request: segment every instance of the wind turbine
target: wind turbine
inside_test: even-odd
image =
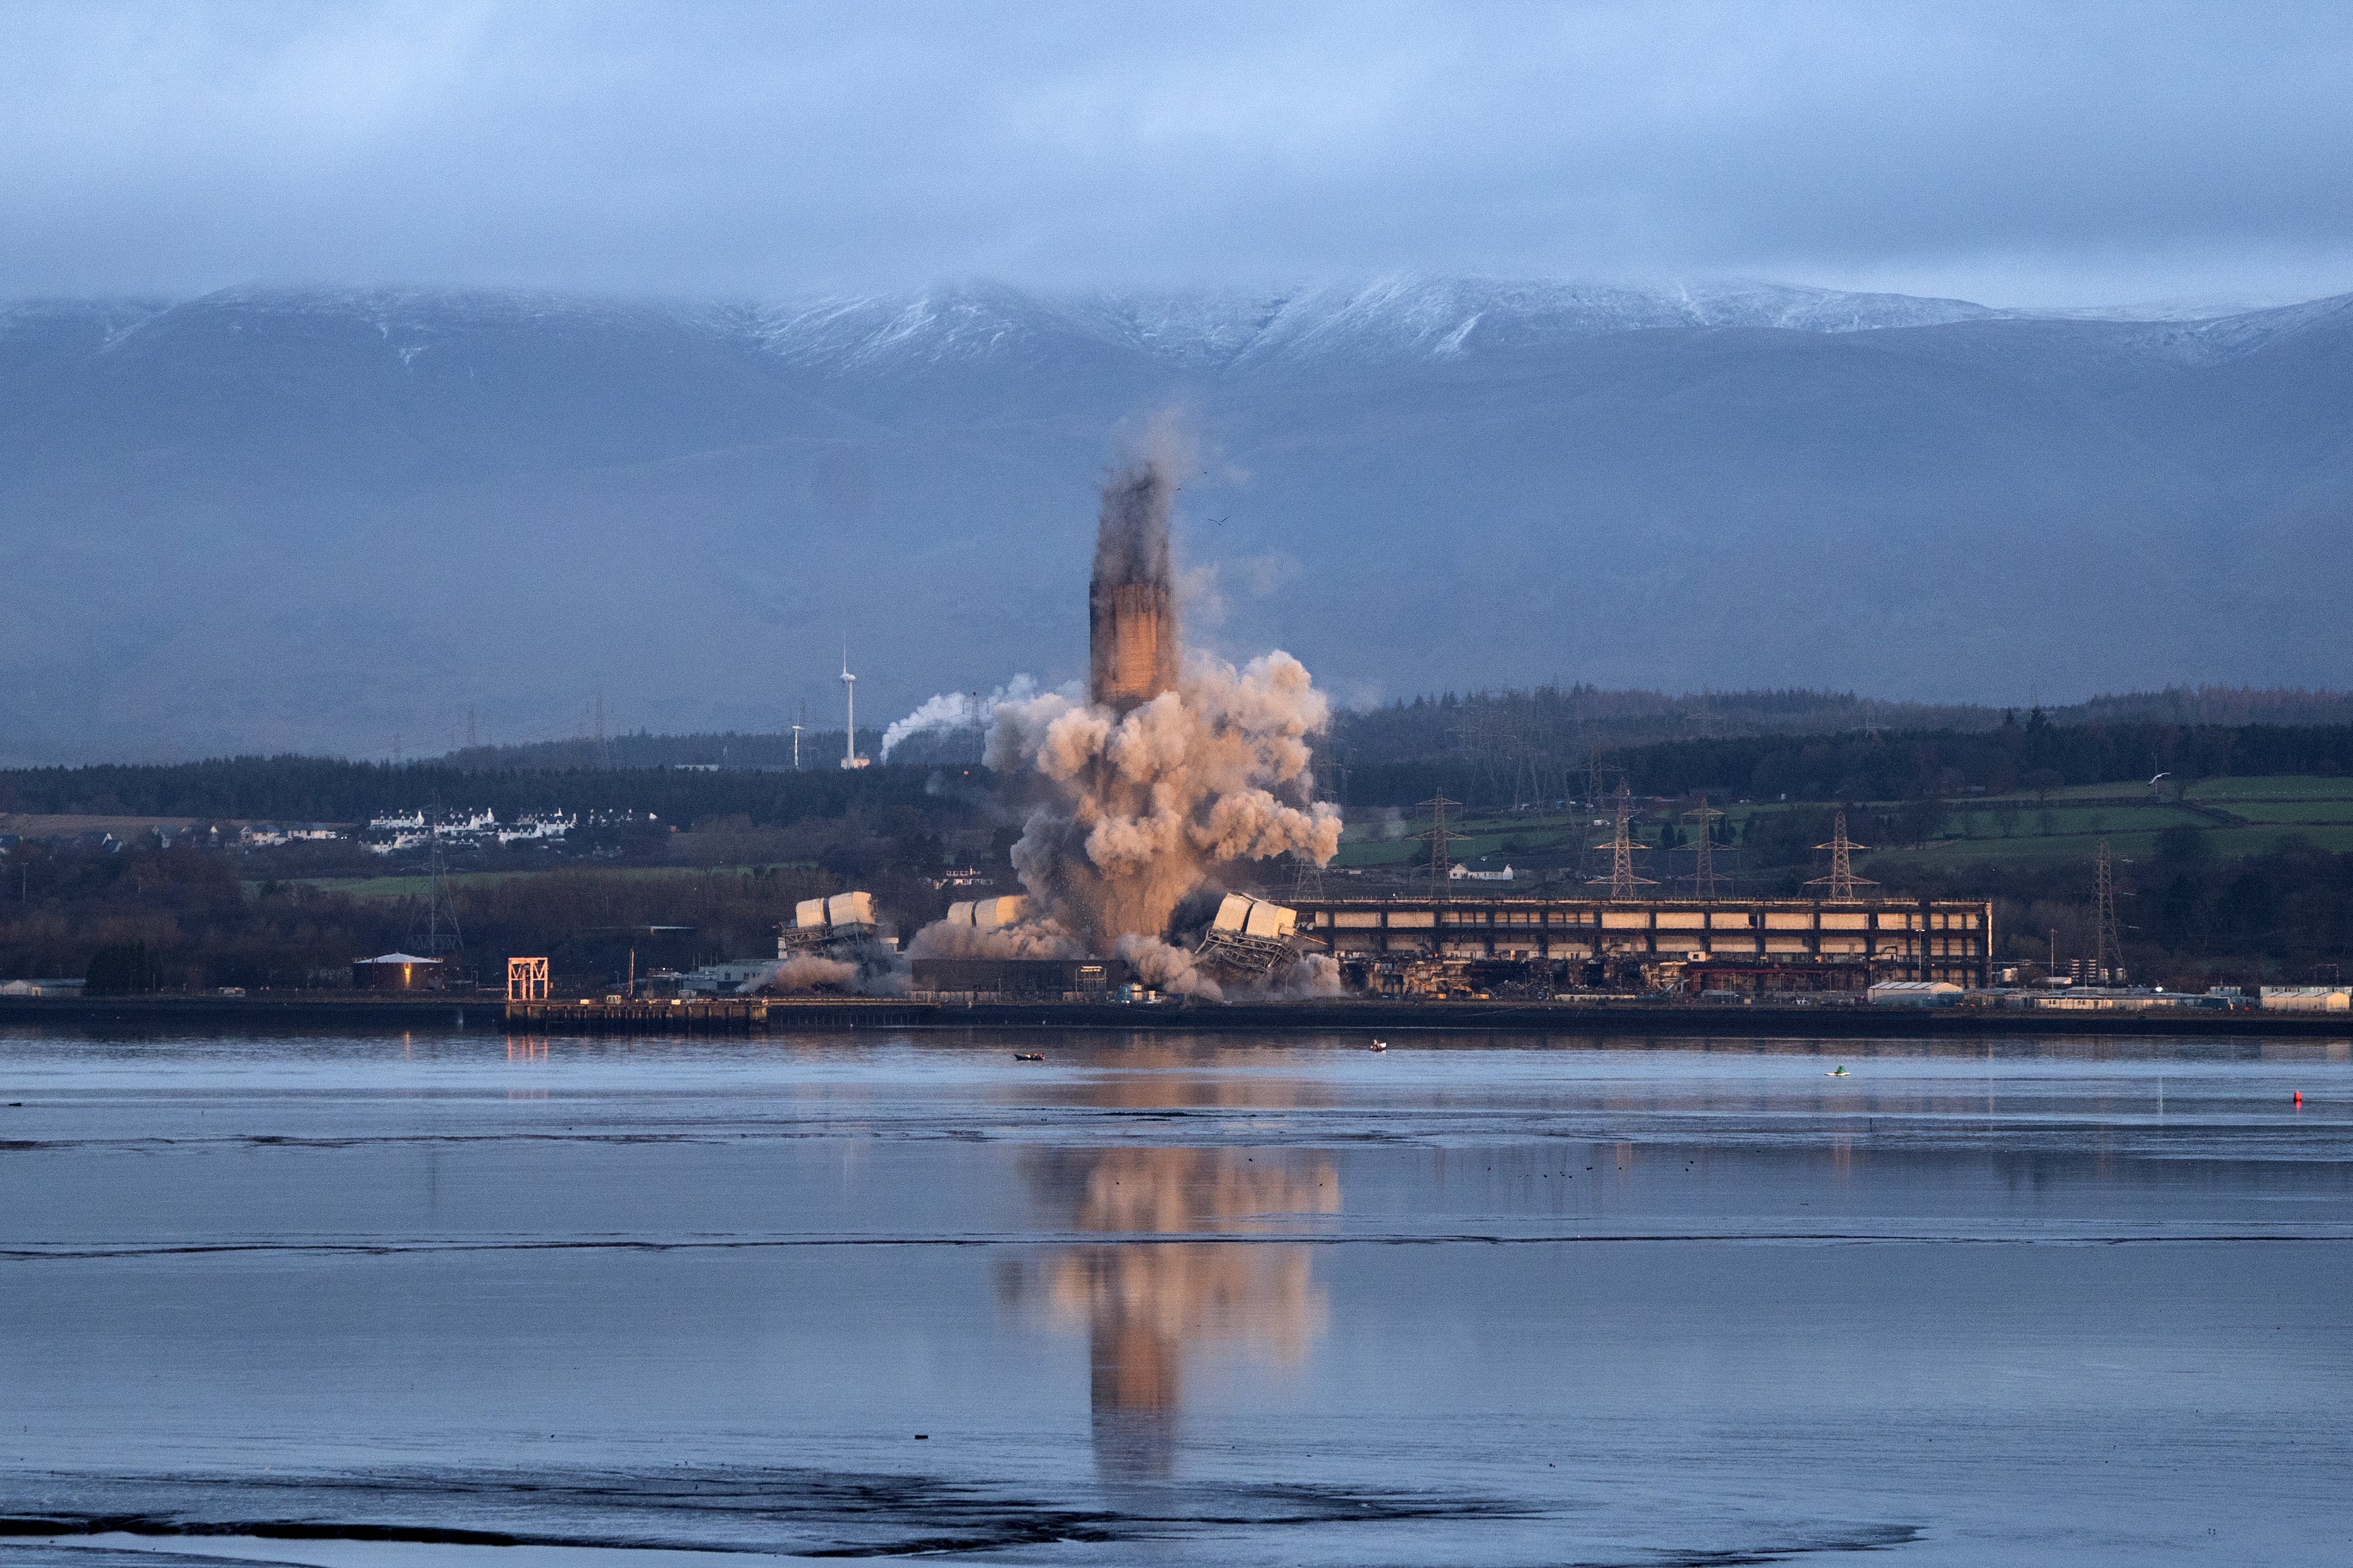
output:
[[[868,760],[858,755],[855,745],[854,688],[855,676],[848,669],[845,641],[840,679],[845,686],[846,726],[845,757],[839,765],[845,770],[854,770],[868,765]]]

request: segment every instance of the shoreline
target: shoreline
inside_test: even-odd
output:
[[[958,1005],[881,999],[781,1000],[769,1002],[767,1026],[744,1035],[896,1029],[1111,1029],[1201,1032],[1419,1034],[1507,1033],[1635,1036],[1659,1038],[2099,1037],[2333,1038],[2353,1041],[2353,1016],[2328,1014],[2195,1009],[2090,1013],[2009,1009],[1620,1002],[1409,1003],[1347,999],[1247,1004],[996,1003]],[[35,1023],[111,1026],[214,1025],[224,1027],[393,1027],[446,1033],[591,1034],[598,1031],[508,1026],[502,998],[430,996],[368,997],[311,994],[284,997],[143,996],[100,998],[0,998],[0,1025]],[[658,1036],[666,1031],[628,1028],[603,1032]]]

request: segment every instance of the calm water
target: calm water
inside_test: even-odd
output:
[[[373,1568],[694,1568],[713,1552],[1080,1563],[1828,1563],[1865,1551],[1925,1564],[2353,1562],[2353,1066],[2345,1042],[1672,1043],[1515,1038],[1442,1043],[989,1035],[678,1043],[433,1037],[103,1039],[0,1033],[0,1567],[213,1568],[225,1560]]]

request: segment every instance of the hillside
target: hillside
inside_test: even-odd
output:
[[[2204,321],[2034,319],[1954,302],[1758,286],[1666,289],[1417,279],[1362,289],[1044,299],[995,287],[780,306],[606,302],[517,295],[242,289],[187,301],[51,301],[0,308],[0,523],[11,546],[10,637],[0,647],[0,763],[290,749],[427,755],[478,738],[503,743],[581,735],[601,694],[613,730],[770,731],[799,710],[839,725],[838,661],[847,635],[865,721],[884,722],[936,691],[989,689],[1019,671],[1054,684],[1081,668],[1092,488],[1120,428],[1170,405],[1188,410],[1208,454],[1180,520],[1196,638],[1231,654],[1289,647],[1344,700],[1363,707],[1410,691],[1560,681],[1667,690],[1810,687],[1998,706],[2171,683],[2353,685],[2353,652],[2337,634],[2348,568],[2334,545],[2353,499],[2353,297]]]

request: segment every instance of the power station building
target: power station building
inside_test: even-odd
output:
[[[1991,903],[1946,900],[1828,900],[1752,899],[1611,900],[1607,899],[1501,898],[1436,899],[1410,897],[1297,898],[1297,931],[1339,960],[1573,960],[1648,964],[1676,962],[1746,980],[1741,990],[1810,989],[1816,975],[1826,988],[1845,988],[1851,978],[1926,980],[1980,987],[1991,984]]]

